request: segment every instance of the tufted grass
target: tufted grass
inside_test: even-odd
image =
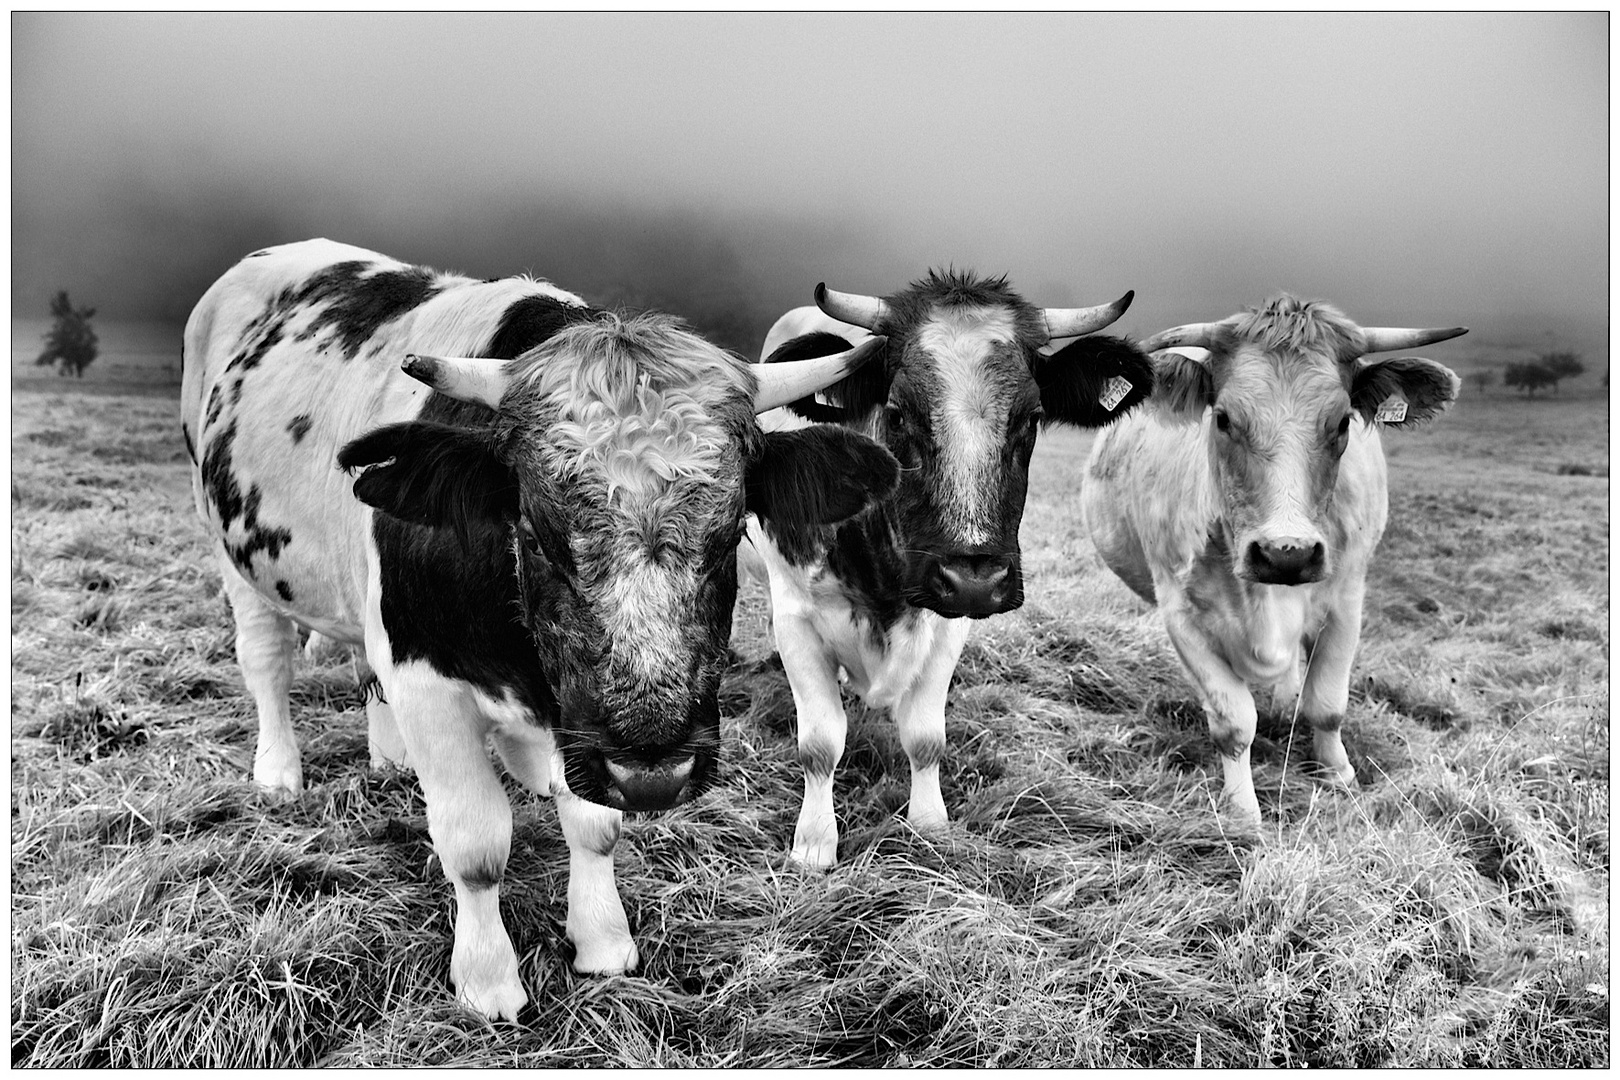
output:
[[[1023,535],[1031,601],[1021,612],[977,625],[952,692],[943,788],[954,825],[943,837],[919,837],[904,824],[907,766],[891,726],[857,706],[836,793],[844,834],[837,868],[807,875],[786,860],[800,792],[790,694],[768,644],[760,589],[745,589],[724,694],[724,775],[715,793],[667,815],[630,818],[617,854],[618,880],[644,963],[637,975],[586,979],[571,973],[562,931],[567,855],[549,802],[513,790],[517,826],[502,904],[533,1004],[521,1026],[491,1025],[457,1005],[447,987],[453,899],[432,853],[415,779],[367,769],[362,700],[342,654],[303,664],[293,694],[310,789],[299,799],[268,798],[248,784],[254,721],[232,658],[232,626],[192,508],[175,400],[53,390],[15,394],[12,525],[11,1024],[14,1064],[34,1067],[487,1066],[1606,1066],[1609,1061],[1608,480],[1556,472],[1563,462],[1608,460],[1604,402],[1467,402],[1426,432],[1390,437],[1394,516],[1372,577],[1346,737],[1362,790],[1345,796],[1308,780],[1309,734],[1267,717],[1253,755],[1265,822],[1259,838],[1227,835],[1212,808],[1221,780],[1198,707],[1154,614],[1104,571],[1086,540],[1075,500],[1087,437],[1049,432],[1037,453]]]

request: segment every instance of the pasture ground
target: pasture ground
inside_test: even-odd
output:
[[[1264,718],[1254,758],[1265,823],[1260,837],[1228,836],[1213,808],[1221,776],[1199,712],[1155,615],[1102,568],[1083,531],[1076,498],[1087,437],[1049,431],[1037,451],[1023,533],[1030,601],[1022,611],[977,625],[952,689],[943,790],[954,823],[945,837],[921,838],[903,823],[908,768],[890,724],[852,704],[849,749],[838,773],[841,863],[827,875],[802,873],[786,860],[801,788],[789,691],[766,638],[762,590],[745,589],[724,696],[724,778],[712,795],[667,815],[628,819],[616,867],[644,969],[632,976],[581,979],[570,971],[561,931],[568,857],[549,802],[512,789],[517,823],[502,905],[534,1004],[522,1026],[492,1025],[458,1006],[447,987],[453,898],[433,856],[415,779],[367,769],[363,707],[349,662],[333,656],[302,666],[293,697],[309,789],[295,801],[262,796],[248,782],[255,720],[234,664],[232,624],[192,504],[174,397],[110,395],[35,379],[12,396],[11,1032],[17,1066],[593,1065],[1606,1066],[1609,1061],[1609,480],[1558,472],[1565,465],[1608,468],[1606,401],[1469,399],[1424,432],[1385,435],[1392,466],[1392,519],[1372,577],[1346,739],[1362,790],[1336,794],[1306,778],[1310,733]]]

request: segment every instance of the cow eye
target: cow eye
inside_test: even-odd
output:
[[[1214,415],[1215,425],[1218,431],[1222,433],[1226,433],[1230,432],[1231,422],[1229,415],[1225,410],[1217,409]]]
[[[1341,437],[1347,434],[1350,426],[1351,418],[1347,413],[1340,421],[1337,428],[1337,434]]]
[[[901,409],[897,406],[891,404],[885,406],[885,421],[888,428],[893,434],[900,434],[906,432],[907,424],[905,416]]]
[[[1030,413],[1026,422],[1026,428],[1028,435],[1033,436],[1037,433],[1040,424],[1045,414],[1043,409],[1037,408]]]
[[[543,561],[547,561],[538,537],[527,517],[518,519],[518,535],[525,550],[531,555]]]

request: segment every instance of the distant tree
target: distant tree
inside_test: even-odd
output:
[[[1495,381],[1496,373],[1488,368],[1477,368],[1469,374],[1468,380],[1482,396],[1488,386]]]
[[[74,309],[67,291],[58,291],[50,306],[55,322],[45,336],[46,349],[36,358],[35,364],[41,366],[61,362],[60,374],[82,378],[83,371],[98,355],[97,335],[88,321],[96,313],[94,308]]]
[[[1557,376],[1537,362],[1508,363],[1504,372],[1503,381],[1506,386],[1523,389],[1528,397],[1533,397],[1535,390],[1547,385],[1556,384]]]
[[[1559,380],[1566,378],[1574,378],[1584,373],[1585,369],[1579,354],[1571,351],[1552,351],[1538,355],[1535,362],[1550,374],[1553,388],[1556,393]]]

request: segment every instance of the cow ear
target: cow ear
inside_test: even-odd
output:
[[[1182,419],[1199,419],[1207,407],[1213,405],[1215,396],[1213,377],[1207,362],[1207,350],[1197,350],[1206,354],[1202,360],[1178,349],[1166,349],[1153,354],[1154,384],[1154,399],[1172,416]]]
[[[899,479],[899,464],[888,450],[869,438],[839,427],[824,426],[765,433],[762,452],[749,465],[746,486],[748,511],[781,528],[789,530],[836,523],[853,516],[893,491]]]
[[[496,455],[491,433],[429,422],[409,422],[379,428],[345,445],[338,455],[338,464],[347,471],[367,466],[354,483],[354,494],[363,502],[396,519],[414,524],[455,530],[465,541],[478,527],[515,517],[518,511],[517,484],[509,468]]]
[[[885,362],[874,356],[854,371],[823,389],[821,393],[832,405],[825,405],[808,395],[785,406],[797,415],[818,423],[838,423],[850,418],[862,416],[887,400],[888,378]],[[786,341],[765,359],[765,363],[805,360],[847,351],[856,345],[840,335],[825,331],[815,331]]]
[[[1034,373],[1047,423],[1061,423],[1090,428],[1104,426],[1124,414],[1148,396],[1153,389],[1153,371],[1150,361],[1134,344],[1120,337],[1096,335],[1077,339],[1053,355],[1039,359]]]
[[[1351,406],[1370,423],[1375,420],[1387,426],[1411,427],[1438,416],[1456,399],[1460,390],[1460,379],[1449,369],[1439,363],[1422,358],[1409,356],[1383,359],[1362,363],[1357,368],[1352,379]]]

